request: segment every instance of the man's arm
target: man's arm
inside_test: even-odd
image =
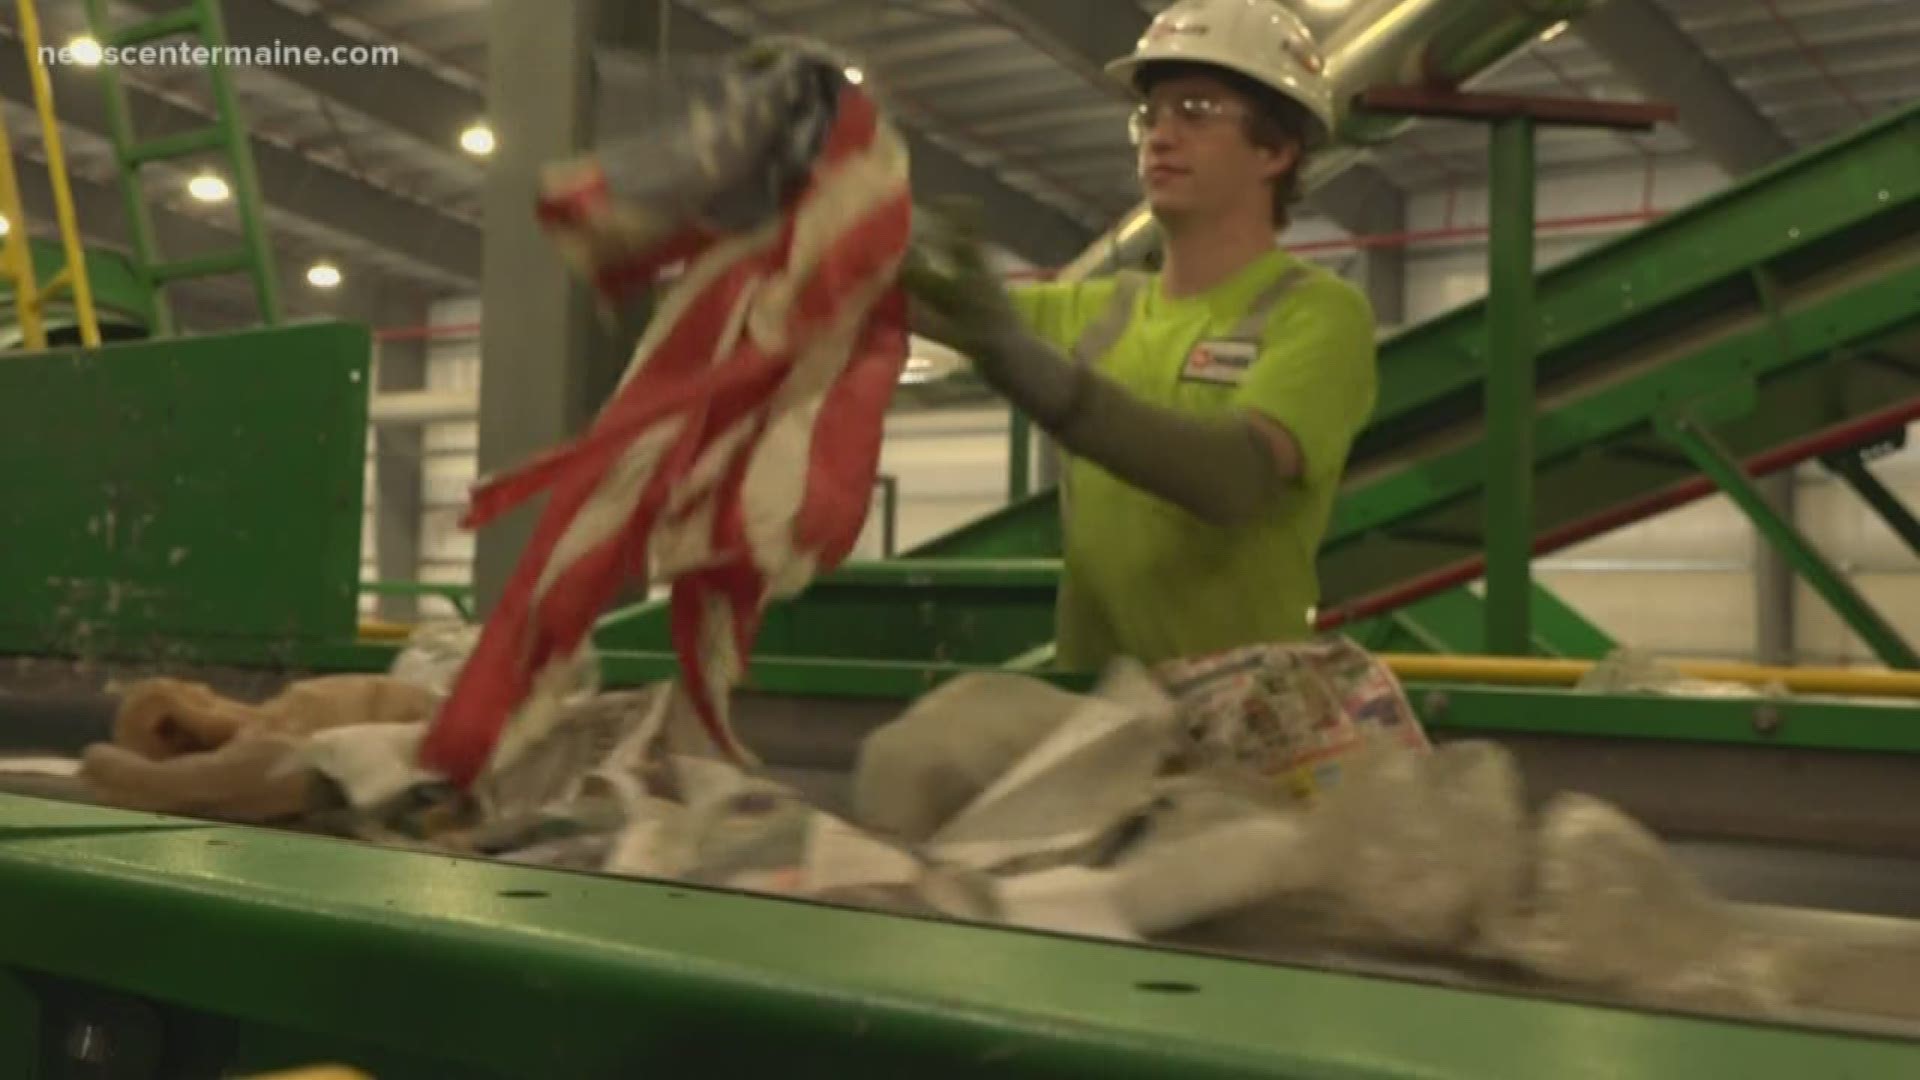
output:
[[[1321,459],[1344,458],[1345,442],[1371,405],[1371,381],[1338,373],[1341,367],[1371,373],[1371,326],[1363,310],[1330,319],[1335,331],[1266,346],[1231,414],[1207,418],[1144,402],[1107,376],[1062,354],[1017,319],[993,335],[964,335],[953,345],[969,355],[981,377],[1073,453],[1096,463],[1123,481],[1168,501],[1212,525],[1229,526],[1260,517]]]
[[[1372,328],[1362,299],[1357,318],[1334,318],[1342,333],[1295,342],[1268,342],[1237,399],[1240,407],[1225,417],[1200,417],[1143,401],[1100,372],[1071,358],[1035,333],[1002,284],[986,269],[976,241],[963,226],[949,228],[943,237],[945,266],[934,267],[924,251],[915,254],[902,276],[914,298],[914,329],[967,355],[983,379],[1076,455],[1091,460],[1119,478],[1216,525],[1231,525],[1262,516],[1325,452],[1322,434],[1352,426],[1350,407],[1335,408],[1333,417],[1318,416],[1331,404],[1307,373],[1340,367],[1350,358],[1324,351],[1358,342],[1367,352],[1348,365],[1371,372]]]

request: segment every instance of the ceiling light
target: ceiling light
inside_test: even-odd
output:
[[[342,275],[339,269],[329,262],[322,261],[314,264],[306,271],[306,278],[309,284],[317,288],[328,289],[336,287],[341,283]]]
[[[1305,0],[1306,6],[1314,12],[1325,15],[1337,14],[1346,10],[1351,5],[1351,0]]]
[[[1569,21],[1561,20],[1541,33],[1539,40],[1543,43],[1552,41],[1566,32],[1570,25]]]
[[[103,60],[104,52],[99,42],[91,36],[81,35],[68,40],[67,47],[70,59],[73,63],[84,66],[96,66]]]
[[[844,75],[849,82],[856,85],[861,84],[864,80],[864,73],[862,69],[856,66],[849,66],[844,69]]]
[[[202,173],[192,178],[188,184],[188,192],[195,200],[211,203],[224,201],[230,196],[230,190],[226,181],[217,175],[210,173]]]
[[[0,215],[0,236],[4,236],[10,233],[11,227],[10,220],[4,215]]]
[[[459,138],[460,146],[467,152],[476,156],[486,156],[493,152],[496,144],[494,135],[489,126],[482,123],[476,123],[462,131]]]

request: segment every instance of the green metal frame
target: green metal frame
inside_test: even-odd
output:
[[[1920,657],[1881,613],[1790,522],[1783,518],[1709,430],[1690,414],[1663,420],[1661,430],[1726,494],[1767,540],[1856,633],[1863,639],[1885,665],[1906,670],[1920,669]]]
[[[1866,703],[1829,698],[1702,698],[1640,693],[1588,693],[1556,688],[1515,688],[1410,679],[1403,686],[1426,728],[1450,735],[1546,735],[1744,745],[1820,751],[1868,751],[1920,755],[1920,709],[1903,702]]]
[[[124,335],[144,336],[154,324],[154,297],[135,265],[120,253],[91,247],[83,253],[97,315],[101,323],[113,325]],[[58,241],[29,239],[29,252],[36,280],[49,280],[66,268],[66,254]],[[70,299],[63,295],[46,302],[46,319],[50,334],[69,327],[78,341],[77,322]],[[10,305],[13,286],[11,280],[0,279],[0,296]]]
[[[1487,643],[1487,602],[1468,587],[1460,586],[1433,595],[1374,618],[1343,627],[1341,632],[1374,652],[1421,652],[1482,655],[1491,652]],[[1536,581],[1530,587],[1529,655],[1575,659],[1601,659],[1617,649],[1619,642]]]
[[[1057,560],[897,561],[852,564],[812,585],[801,597],[769,608],[755,651],[769,655],[855,660],[1002,663],[1052,639],[1058,574]],[[617,650],[670,650],[667,611],[662,603],[637,605],[606,617],[595,637],[598,647]]]
[[[0,922],[35,931],[0,936],[0,1073],[27,1078],[84,1032],[126,1069],[146,1062],[168,1076],[236,1075],[325,1061],[349,1063],[389,1080],[562,1076],[590,1080],[666,1070],[710,1075],[1004,1077],[1364,1078],[1617,1077],[1908,1075],[1920,1070],[1920,1043],[1430,985],[750,896],[672,883],[611,879],[15,797],[0,797]]]
[[[145,140],[137,136],[116,64],[100,64],[110,131],[119,167],[135,256],[148,291],[155,294],[153,324],[160,335],[170,335],[175,328],[171,307],[161,290],[172,281],[245,272],[253,285],[262,326],[281,322],[277,278],[248,131],[224,61],[204,66],[213,91],[215,118],[207,128]],[[141,179],[140,166],[153,162],[189,158],[212,152],[221,153],[229,167],[229,181],[242,234],[242,244],[234,250],[165,260],[158,249]],[[116,29],[111,25],[107,0],[86,0],[87,18],[94,37],[107,49],[135,48],[177,35],[186,35],[191,45],[207,47],[220,57],[230,44],[217,0],[184,0],[180,8]]]
[[[0,362],[0,428],[35,437],[0,440],[0,517],[6,523],[6,558],[0,561],[0,652],[194,659],[208,643],[240,638],[287,651],[354,638],[371,341],[364,325],[316,323],[278,329],[21,354]]]
[[[360,583],[359,590],[364,595],[425,598],[435,598],[445,601],[461,621],[470,622],[475,618],[473,603],[474,591],[470,586],[427,582],[403,581],[374,581]]]
[[[1920,555],[1920,522],[1898,497],[1874,476],[1862,455],[1858,453],[1844,453],[1826,457],[1823,462],[1828,469],[1847,484],[1915,554]]]
[[[1487,428],[1483,543],[1486,551],[1485,644],[1492,654],[1523,655],[1530,651],[1531,579],[1534,460],[1532,441],[1535,394],[1534,289],[1535,123],[1525,115],[1495,121],[1490,127],[1488,292],[1485,310],[1488,361],[1485,389]]]

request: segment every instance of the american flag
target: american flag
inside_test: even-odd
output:
[[[580,440],[476,486],[463,525],[477,529],[543,491],[549,496],[532,538],[421,748],[421,764],[465,787],[483,770],[511,719],[525,712],[586,644],[594,624],[623,582],[652,570],[652,580],[671,582],[671,631],[686,693],[715,746],[737,760],[751,760],[728,725],[728,693],[740,680],[767,601],[796,593],[852,550],[867,514],[886,409],[907,353],[905,302],[894,281],[912,228],[904,145],[864,93],[847,83],[838,90],[830,126],[804,183],[779,214],[750,231],[720,233],[688,225],[637,251],[601,241],[633,222],[596,169],[578,170],[543,199],[539,213],[558,240],[591,252],[594,283],[609,299],[625,296],[676,268],[619,387]]]

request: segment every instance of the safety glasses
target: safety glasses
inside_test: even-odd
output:
[[[1192,128],[1220,119],[1235,119],[1244,115],[1244,110],[1237,104],[1198,94],[1162,100],[1143,102],[1137,106],[1129,118],[1129,132],[1133,142],[1138,146],[1155,127],[1163,114],[1170,112],[1176,123],[1183,127]]]

